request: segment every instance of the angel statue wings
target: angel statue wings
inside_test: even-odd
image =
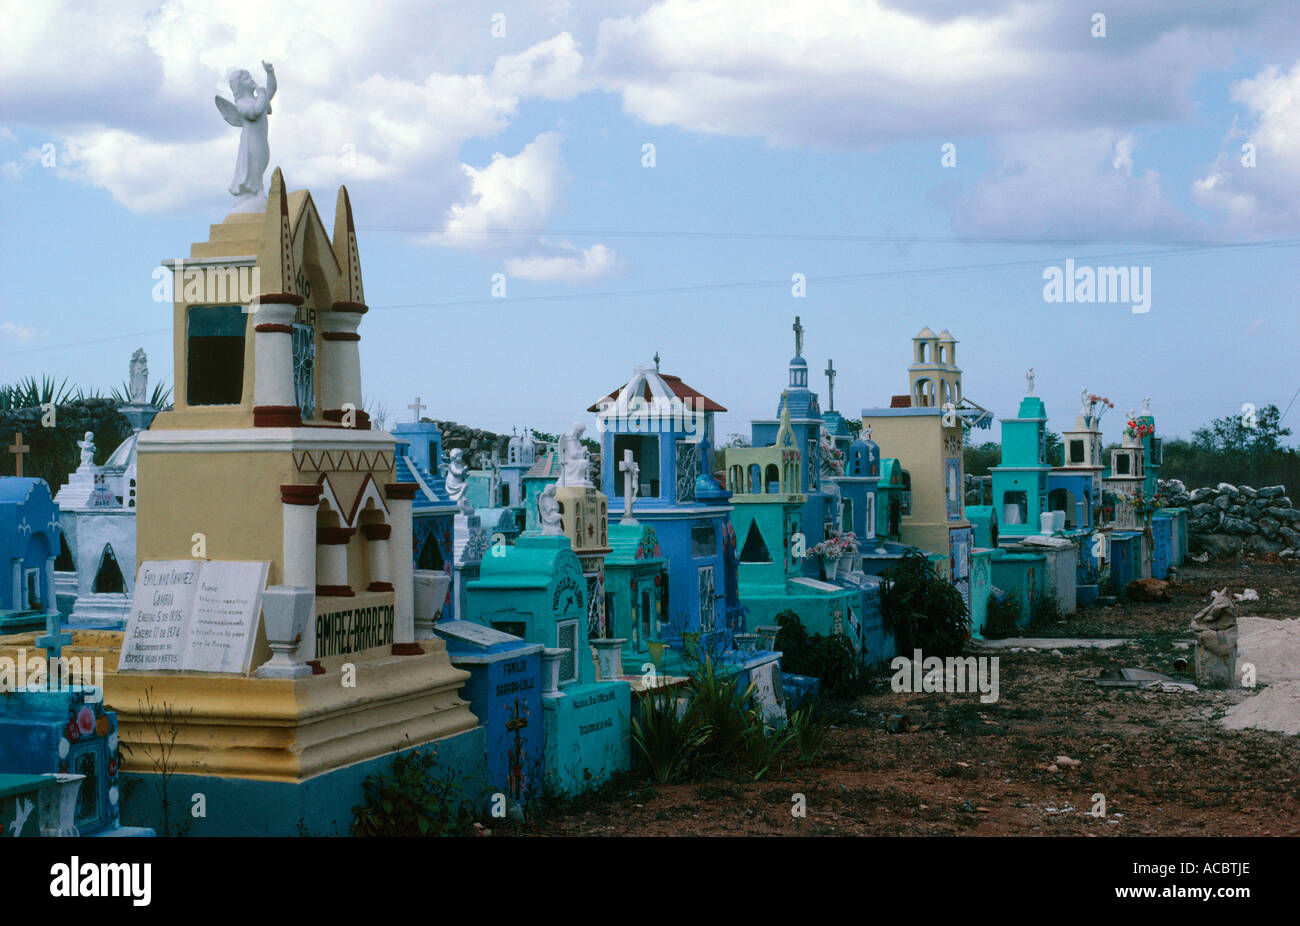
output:
[[[276,93],[277,83],[273,66],[263,60],[262,65],[266,74],[266,87],[260,87],[255,83],[249,71],[243,69],[232,71],[229,76],[229,83],[234,99],[233,103],[219,96],[214,97],[217,107],[228,123],[241,129],[240,141],[235,172],[228,192],[237,197],[236,212],[242,207],[259,206],[263,190],[263,175],[269,163],[268,117],[271,113],[271,100]]]

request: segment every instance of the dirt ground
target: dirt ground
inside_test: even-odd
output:
[[[857,701],[828,706],[835,723],[822,756],[807,766],[794,761],[761,781],[715,780],[655,787],[634,776],[508,832],[523,835],[1300,835],[1300,737],[1256,730],[1227,731],[1217,722],[1229,706],[1252,695],[1242,690],[1169,693],[1098,688],[1091,682],[1104,667],[1144,667],[1191,681],[1192,668],[1174,669],[1176,657],[1192,657],[1187,623],[1215,587],[1256,588],[1261,600],[1238,604],[1239,614],[1277,619],[1300,617],[1300,569],[1273,560],[1183,565],[1172,603],[1121,603],[1109,608],[1091,608],[1050,626],[1034,626],[1026,635],[1063,637],[1127,637],[1133,642],[1114,648],[987,652],[1000,658],[1000,699],[983,705],[976,694],[893,694],[886,673]],[[887,732],[886,717],[906,713],[919,728],[902,734]],[[1060,754],[1080,761],[1077,767],[1048,768]],[[806,800],[806,817],[791,813],[796,793]],[[1106,816],[1091,816],[1097,794],[1104,795]]]

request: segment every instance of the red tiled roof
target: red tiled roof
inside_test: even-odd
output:
[[[727,412],[726,408],[683,382],[679,377],[660,373],[660,377],[665,381],[677,397],[683,400],[703,401],[702,407],[704,411],[715,412]],[[601,404],[615,401],[619,393],[625,383],[588,408],[588,412],[599,412]],[[648,402],[654,398],[648,381],[643,391],[644,397]]]
[[[890,408],[908,408],[912,407],[910,395],[905,394],[903,395],[895,395],[891,397]]]

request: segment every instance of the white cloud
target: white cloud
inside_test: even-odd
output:
[[[534,96],[554,100],[569,99],[586,88],[586,82],[580,76],[584,62],[573,36],[565,31],[551,39],[537,43],[519,55],[502,55],[494,64],[491,74],[493,86],[504,93]]]
[[[758,4],[745,0],[664,0],[643,13],[602,22],[593,65],[603,85],[621,92],[627,112],[653,125],[675,125],[701,132],[758,137],[781,146],[871,147],[897,140],[1060,128],[1077,129],[1190,116],[1186,91],[1201,68],[1228,61],[1230,52],[1220,34],[1259,18],[1258,10],[1242,11],[1230,25],[1193,5],[1147,0],[1126,5],[1123,23],[1111,23],[1111,38],[1092,39],[1089,14],[1072,5],[1035,2],[932,3],[920,11],[876,0],[826,0],[811,10],[805,0],[779,0]]]
[[[621,267],[621,262],[614,250],[601,243],[579,251],[571,246],[563,248],[571,253],[552,256],[538,255],[507,259],[505,266],[509,275],[536,281],[554,281],[576,283],[590,282],[613,275]]]
[[[44,336],[44,332],[35,327],[23,325],[3,320],[0,324],[0,343],[7,342],[28,343]]]
[[[1106,129],[1073,132],[1027,133],[1000,139],[992,146],[999,165],[978,180],[972,190],[954,199],[954,230],[964,235],[1071,238],[1083,239],[1159,235],[1182,239],[1199,238],[1204,232],[1169,201],[1163,192],[1159,174],[1152,170],[1134,172],[1133,155],[1136,143],[1134,136]]]
[[[1254,77],[1237,81],[1231,87],[1230,98],[1246,107],[1251,122],[1244,142],[1234,132],[1233,147],[1221,153],[1192,187],[1193,199],[1200,205],[1222,215],[1227,231],[1248,237],[1295,233],[1300,227],[1300,60],[1288,72],[1269,66]],[[1243,145],[1253,146],[1253,166],[1247,166],[1249,159]]]
[[[476,247],[486,244],[482,229],[537,229],[548,219],[558,204],[567,178],[561,148],[564,136],[554,131],[540,134],[516,155],[494,154],[490,163],[484,168],[461,165],[471,184],[466,200],[451,205],[443,235],[438,235],[439,243]]]
[[[24,169],[24,165],[16,161],[6,161],[0,168],[0,173],[9,181],[16,182],[21,179]]]

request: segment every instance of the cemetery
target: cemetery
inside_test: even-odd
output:
[[[1187,486],[1161,477],[1163,441],[1149,397],[1128,412],[1119,442],[1107,448],[1101,420],[1111,401],[1084,388],[1052,455],[1052,414],[1028,368],[1023,397],[1000,418],[999,461],[979,476],[967,472],[969,441],[998,417],[966,394],[954,334],[922,327],[908,345],[868,344],[871,364],[906,366],[906,392],[835,399],[835,362],[827,361],[825,411],[805,351],[806,325],[794,315],[794,353],[785,370],[752,370],[763,410],[742,440],[719,441],[720,402],[629,347],[626,379],[588,407],[554,409],[574,423],[551,440],[526,427],[502,436],[422,414],[452,411],[461,372],[409,371],[432,398],[392,425],[367,410],[360,346],[368,313],[358,221],[347,186],[338,186],[328,226],[310,189],[293,189],[270,159],[265,131],[274,74],[265,91],[217,106],[242,135],[232,210],[170,259],[173,396],[150,395],[147,356],[136,350],[112,424],[71,433],[80,457],[75,469],[23,476],[40,419],[13,415],[12,474],[0,483],[0,825],[5,836],[197,836],[409,833],[416,821],[384,817],[384,788],[433,788],[442,798],[441,833],[469,819],[502,833],[587,833],[571,802],[597,794],[602,825],[623,832],[824,833],[1197,832],[1184,802],[1158,817],[1159,782],[1149,769],[1192,747],[1210,768],[1233,767],[1239,789],[1210,827],[1242,832],[1237,814],[1266,783],[1258,764],[1233,765],[1254,748],[1291,770],[1291,797],[1268,824],[1278,834],[1300,831],[1294,795],[1295,738],[1275,700],[1297,682],[1294,665],[1270,663],[1286,602],[1299,595],[1300,516],[1283,486]],[[974,705],[953,692],[889,688],[890,663],[923,652],[937,658],[1005,658],[1002,700]],[[789,781],[823,801],[814,825],[760,802],[760,781]],[[1076,802],[1108,780],[1129,783],[1101,817],[1044,809],[1072,775]],[[1265,694],[1242,682],[1240,667],[1270,665]],[[1012,375],[1007,365],[972,369],[980,390]],[[253,281],[247,298],[210,298],[229,279]],[[720,795],[705,823],[692,808],[700,793]],[[1146,739],[1117,730],[1150,722],[1164,732]],[[1227,553],[1259,556],[1252,566],[1207,560]],[[1038,737],[1077,759],[1024,746]],[[682,371],[711,390],[709,369]],[[844,332],[811,332],[828,345]]]

